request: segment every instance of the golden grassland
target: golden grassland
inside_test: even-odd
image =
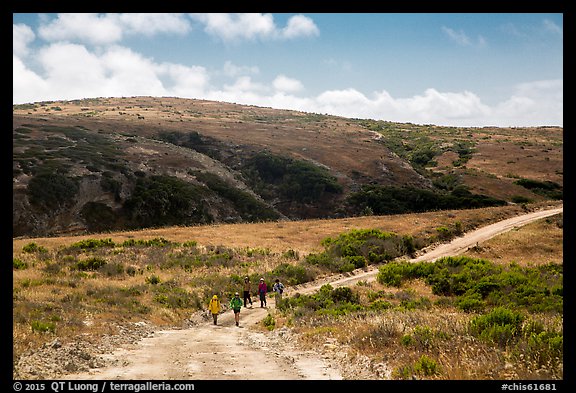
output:
[[[276,252],[282,252],[288,249],[293,249],[303,253],[322,251],[321,241],[327,237],[336,236],[349,230],[370,228],[412,236],[424,235],[433,233],[437,227],[450,225],[459,221],[466,231],[527,212],[521,205],[509,205],[509,206],[461,210],[455,210],[383,216],[372,216],[332,219],[230,224],[221,224],[202,226],[172,227],[134,231],[127,231],[70,236],[64,236],[40,238],[17,238],[13,240],[14,251],[32,241],[51,250],[83,239],[101,239],[110,238],[117,243],[131,239],[150,239],[161,237],[174,242],[196,241],[202,245],[220,245],[237,248],[248,247],[256,247],[267,248]],[[561,205],[561,202],[548,202],[530,204],[531,209],[545,208]]]
[[[178,227],[77,236],[13,240],[13,257],[28,267],[13,270],[13,316],[14,360],[24,353],[58,337],[63,343],[70,342],[80,335],[96,341],[100,335],[117,333],[117,324],[145,320],[160,326],[178,326],[196,310],[203,307],[206,299],[230,286],[233,279],[247,275],[255,277],[269,273],[281,264],[297,264],[308,253],[322,251],[321,240],[353,229],[374,228],[406,235],[432,237],[437,228],[459,222],[465,231],[522,213],[524,209],[521,205],[473,210],[449,211],[390,216],[285,222]],[[562,377],[562,366],[534,367],[505,352],[469,338],[465,326],[472,316],[452,307],[434,307],[410,311],[389,310],[385,313],[352,314],[337,318],[315,317],[295,323],[288,314],[276,313],[276,327],[290,324],[300,335],[300,345],[312,347],[336,341],[352,357],[367,356],[373,364],[387,364],[390,369],[389,378],[403,378],[414,373],[414,367],[424,354],[434,360],[441,371],[427,375],[431,379],[552,379]],[[485,258],[504,265],[514,262],[528,266],[549,263],[563,263],[562,230],[555,219],[545,219],[499,236],[467,252],[474,258]],[[437,298],[423,282],[416,280],[397,288],[389,288],[377,282],[361,282],[353,288],[363,300],[374,291],[383,291],[393,304],[405,299],[428,299],[433,305]],[[83,239],[112,239],[116,247],[83,252],[70,250],[69,246]],[[160,247],[126,247],[119,245],[126,240],[148,240],[160,238],[181,244],[167,253]],[[430,335],[429,340],[409,346],[401,344],[403,336],[415,329]],[[562,329],[562,315],[536,315],[537,319],[549,329]],[[74,267],[91,258],[100,258],[109,261],[105,268],[83,271]],[[192,257],[203,258],[211,263],[184,267],[177,264]],[[22,249],[31,243],[44,248],[45,252],[27,253]],[[192,248],[183,244],[194,241]],[[530,208],[545,207],[541,203]]]

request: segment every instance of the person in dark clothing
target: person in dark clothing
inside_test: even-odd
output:
[[[273,290],[275,293],[275,298],[276,306],[278,306],[282,299],[282,295],[285,288],[283,284],[282,284],[278,278],[277,280],[276,278],[275,283],[273,286]]]
[[[267,306],[266,300],[267,286],[265,282],[264,283],[264,278],[260,278],[259,286],[258,287],[258,291],[262,308]]]

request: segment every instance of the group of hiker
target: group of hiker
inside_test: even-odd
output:
[[[236,291],[229,304],[229,308],[233,310],[235,319],[236,326],[239,326],[240,311],[241,311],[243,305],[246,309],[249,303],[251,309],[253,304],[251,296],[251,283],[249,278],[247,275],[244,279],[243,290],[243,299],[240,298],[240,293]],[[221,310],[221,304],[217,295],[213,295],[208,306],[208,310],[213,318],[213,324],[217,325],[218,316]],[[261,308],[267,308],[267,303],[266,297],[268,290],[264,278],[260,278],[258,286],[258,292]],[[275,294],[275,300],[277,305],[282,299],[282,295],[284,291],[284,286],[279,279],[276,279],[272,289]]]

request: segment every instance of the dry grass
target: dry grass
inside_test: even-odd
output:
[[[563,263],[563,215],[559,215],[542,220],[505,233],[495,238],[488,240],[478,247],[472,248],[463,254],[471,257],[487,259],[494,262],[507,264],[511,262],[515,262],[522,266],[535,266],[550,263]]]
[[[478,209],[456,210],[385,216],[373,216],[333,219],[234,224],[223,224],[203,226],[175,227],[73,236],[65,236],[41,238],[17,238],[13,240],[14,249],[18,250],[30,242],[34,242],[49,249],[53,249],[85,239],[101,239],[110,238],[117,243],[132,239],[140,239],[147,240],[159,237],[175,242],[196,241],[201,245],[221,245],[234,248],[253,247],[267,248],[275,252],[283,252],[290,249],[305,254],[322,250],[320,242],[327,237],[332,237],[352,229],[361,229],[372,228],[404,235],[427,236],[435,232],[436,228],[460,222],[464,230],[468,230],[527,212],[520,206],[512,205],[508,206]],[[561,205],[561,202],[545,202],[531,205],[531,209]]]
[[[429,236],[439,227],[458,221],[465,228],[469,229],[522,213],[523,209],[518,206],[378,217],[364,217],[335,220],[219,225],[199,227],[177,227],[152,230],[51,238],[13,239],[13,258],[28,264],[28,268],[13,271],[13,317],[14,357],[58,338],[64,343],[86,333],[95,340],[101,335],[115,333],[117,324],[131,321],[146,320],[157,325],[178,326],[213,293],[229,285],[232,276],[260,275],[271,271],[280,264],[299,262],[282,255],[289,250],[295,250],[301,258],[307,253],[321,250],[320,241],[329,236],[335,236],[351,229],[376,228],[401,234]],[[435,341],[435,348],[425,350],[444,370],[435,378],[454,379],[486,379],[506,377],[535,377],[516,365],[512,372],[502,354],[481,344],[468,340],[460,334],[470,316],[451,310],[433,308],[405,313],[395,312],[359,318],[353,317],[338,322],[330,321],[300,329],[311,346],[330,338],[346,345],[353,354],[367,353],[375,362],[387,362],[396,369],[415,364],[417,352],[409,351],[399,343],[400,335],[419,325],[447,333],[451,339]],[[562,230],[558,219],[544,220],[490,240],[472,255],[505,263],[515,260],[521,263],[532,264],[562,261]],[[193,240],[198,242],[197,252],[207,255],[216,248],[234,255],[233,263],[184,269],[166,264],[181,255],[188,255],[189,249],[183,246],[170,249],[170,255],[158,247],[138,248],[118,247],[68,255],[61,250],[80,240],[111,238],[117,245],[128,239],[147,240],[159,237],[181,244]],[[354,287],[365,300],[369,291],[384,290],[392,300],[403,296],[426,297],[433,303],[437,298],[422,281],[414,281],[398,289],[386,288],[375,282],[363,283]],[[170,288],[179,288],[188,293],[190,304],[184,307],[169,307],[157,301],[159,285],[150,284],[149,278],[156,276],[171,296]],[[106,270],[81,272],[70,268],[76,262],[92,257],[102,257],[108,261],[108,266],[116,264],[122,267],[123,273]],[[369,337],[380,340],[382,335],[373,332],[387,332],[390,339],[389,346],[372,346],[362,338]],[[56,327],[53,332],[34,331],[31,326],[35,320]],[[32,242],[47,249],[46,253],[24,253],[23,247]],[[138,268],[135,275],[125,273],[128,266]],[[290,322],[279,315],[277,327]],[[544,373],[543,378],[558,376]]]

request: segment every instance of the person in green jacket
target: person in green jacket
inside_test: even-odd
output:
[[[239,326],[239,323],[240,313],[243,303],[242,299],[239,297],[239,293],[237,291],[232,299],[231,298],[230,304],[230,308],[233,310],[235,319],[236,326]]]

